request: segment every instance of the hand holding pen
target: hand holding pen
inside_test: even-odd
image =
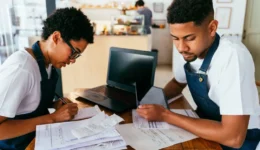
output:
[[[64,104],[67,104],[66,100],[56,93],[55,92],[56,97]]]
[[[52,119],[53,119],[54,122],[59,122],[68,121],[74,118],[74,117],[77,113],[78,112],[78,108],[77,103],[71,103],[67,101],[66,102],[66,98],[63,98],[56,93],[54,94],[58,97],[59,101],[57,101],[58,106],[57,104],[56,111],[52,114],[50,114]],[[67,105],[64,105],[65,104]]]

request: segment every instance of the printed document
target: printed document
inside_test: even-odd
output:
[[[112,116],[107,116],[104,112],[100,112],[100,113],[93,117],[92,118],[78,121],[59,123],[52,124],[40,125],[36,127],[36,134],[35,149],[38,150],[52,150],[57,149],[68,150],[77,148],[81,147],[85,147],[100,144],[106,142],[120,141],[124,140],[116,130],[114,126],[110,126],[116,122],[110,122],[106,119],[109,118],[115,119],[112,121],[118,121],[119,117],[115,115],[111,117]],[[78,138],[73,135],[72,130],[75,129],[80,128],[83,126],[87,126],[100,123],[101,121],[103,126],[105,126],[106,125],[110,127],[102,131],[87,137]],[[123,147],[120,144],[119,147]],[[84,132],[81,134],[85,134]]]
[[[132,117],[133,123],[136,128],[149,129],[169,129],[169,127],[167,123],[165,122],[156,122],[148,121],[144,118],[143,118],[137,114],[139,113],[136,112],[136,110],[132,110]]]
[[[100,122],[93,122],[89,124],[82,125],[82,126],[78,128],[72,129],[72,134],[79,139],[82,138],[94,135],[104,131],[110,128],[111,128],[122,121],[125,121],[122,118],[114,114],[108,117],[104,120]]]
[[[195,135],[182,129],[168,128],[170,129],[149,129],[151,130],[137,128],[132,124],[122,124],[122,125],[115,126],[117,130],[124,139],[126,141],[127,145],[129,145],[135,149],[140,150],[148,149],[151,150],[156,150],[171,146],[172,145],[180,143],[191,140],[197,138]]]
[[[148,121],[144,118],[143,118],[137,114],[136,110],[132,110],[132,117],[133,123],[136,128],[149,129],[169,129],[169,124],[165,122],[156,122]],[[197,114],[190,109],[171,109],[171,111],[182,115],[191,117],[195,118],[199,118]],[[172,126],[176,128],[178,128],[178,127],[171,125]]]

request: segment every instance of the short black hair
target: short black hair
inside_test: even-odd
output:
[[[174,0],[168,9],[167,19],[168,23],[172,24],[177,23],[181,23],[194,22],[196,26],[197,25],[201,25],[204,20],[210,15],[212,14],[214,17],[214,13],[213,4],[212,0]]]
[[[43,27],[42,38],[43,40],[47,40],[50,35],[55,31],[59,31],[61,33],[61,37],[66,41],[75,40],[77,41],[81,39],[85,39],[88,43],[93,43],[94,35],[93,27],[92,26],[87,16],[83,14],[84,13],[80,10],[72,7],[68,8],[64,8],[58,9],[52,14],[43,22],[44,26]]]
[[[144,4],[145,4],[143,0],[139,0],[138,1],[137,0],[135,4],[136,8],[138,6],[144,6]]]

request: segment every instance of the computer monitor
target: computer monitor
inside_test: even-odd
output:
[[[155,70],[157,65],[157,52],[136,50],[123,48],[111,47],[110,50],[109,62],[108,67],[107,82],[108,86],[116,87],[117,88],[134,93],[135,93],[135,83],[138,82],[152,86],[154,83]]]

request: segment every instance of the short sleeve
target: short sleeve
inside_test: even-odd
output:
[[[21,69],[18,64],[17,66],[11,66],[3,68],[0,69],[0,84],[1,82],[0,91],[0,98],[1,96],[0,103],[0,115],[10,118],[16,117],[15,116],[18,108],[21,102],[29,92],[30,90],[31,81],[31,77],[32,77],[30,73],[22,69]]]
[[[183,59],[181,55],[174,46],[174,49],[173,54],[174,52],[173,61],[174,68],[173,66],[174,75],[175,79],[180,83],[187,83],[186,76],[184,69],[184,67],[185,61],[181,59]]]
[[[250,54],[247,50],[241,50],[233,49],[231,53],[226,60],[226,64],[221,73],[220,79],[217,86],[217,92],[220,110],[221,115],[242,115],[244,114],[251,115],[256,113],[259,106],[257,89],[255,83],[255,79],[254,72],[255,74],[254,64],[252,58]]]

